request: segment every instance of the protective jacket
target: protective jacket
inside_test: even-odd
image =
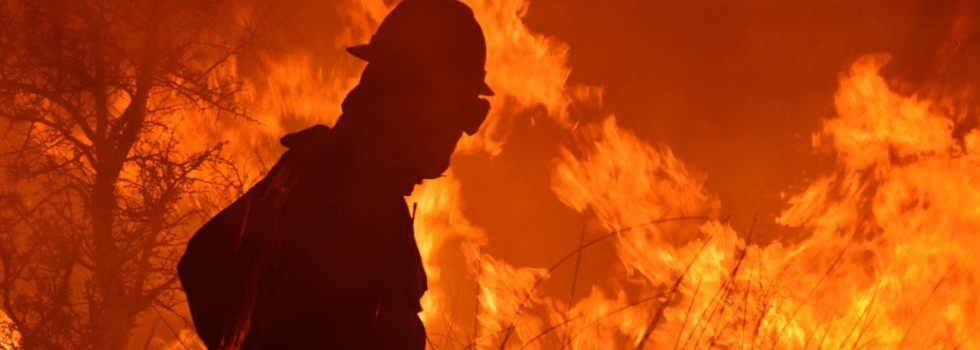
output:
[[[357,136],[318,126],[282,138],[282,144],[290,148],[266,177],[239,199],[212,219],[193,236],[178,267],[179,276],[186,292],[197,331],[209,349],[424,349],[424,329],[417,315],[421,308],[419,300],[426,289],[426,279],[415,240],[411,216],[403,196],[410,193],[415,180],[399,171],[399,167],[358,146]]]

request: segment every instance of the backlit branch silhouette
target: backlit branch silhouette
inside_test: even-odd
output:
[[[198,190],[202,172],[229,161],[222,158],[220,143],[196,147],[187,146],[179,129],[184,117],[247,116],[236,96],[246,87],[233,71],[236,55],[258,47],[252,42],[254,29],[232,10],[236,7],[221,1],[151,1],[147,0],[69,1],[0,1],[0,135],[0,259],[0,308],[10,319],[0,324],[0,332],[21,334],[20,346],[27,349],[124,349],[141,316],[153,307],[172,311],[184,298],[177,290],[174,266],[186,237],[185,226],[197,217],[198,208],[185,203]]]

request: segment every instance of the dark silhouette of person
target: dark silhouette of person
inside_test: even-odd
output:
[[[475,134],[486,117],[491,105],[480,95],[494,95],[485,82],[486,41],[470,7],[455,0],[405,0],[392,9],[368,44],[347,49],[351,54],[368,62],[357,85],[343,101],[343,113],[333,129],[320,125],[283,137],[280,143],[289,148],[269,174],[237,201],[206,223],[192,238],[177,268],[197,331],[209,349],[424,349],[426,334],[418,315],[427,283],[414,235],[413,218],[404,199],[422,180],[438,178],[448,169],[451,154],[463,133]]]

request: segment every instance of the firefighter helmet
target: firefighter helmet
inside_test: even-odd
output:
[[[446,76],[459,83],[460,87],[473,90],[480,95],[494,95],[493,91],[485,84],[486,43],[482,30],[475,18],[472,10],[466,5],[456,0],[405,0],[396,6],[381,23],[377,31],[368,44],[347,48],[349,53],[368,62],[390,67],[401,67],[429,74],[440,74]]]

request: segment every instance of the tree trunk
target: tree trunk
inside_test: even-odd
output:
[[[109,156],[100,159],[92,193],[93,254],[92,258],[94,269],[93,273],[95,292],[90,304],[91,349],[106,350],[121,350],[125,347],[134,317],[129,307],[130,301],[126,292],[122,272],[124,261],[114,235],[114,225],[117,202],[115,187],[123,163]]]

